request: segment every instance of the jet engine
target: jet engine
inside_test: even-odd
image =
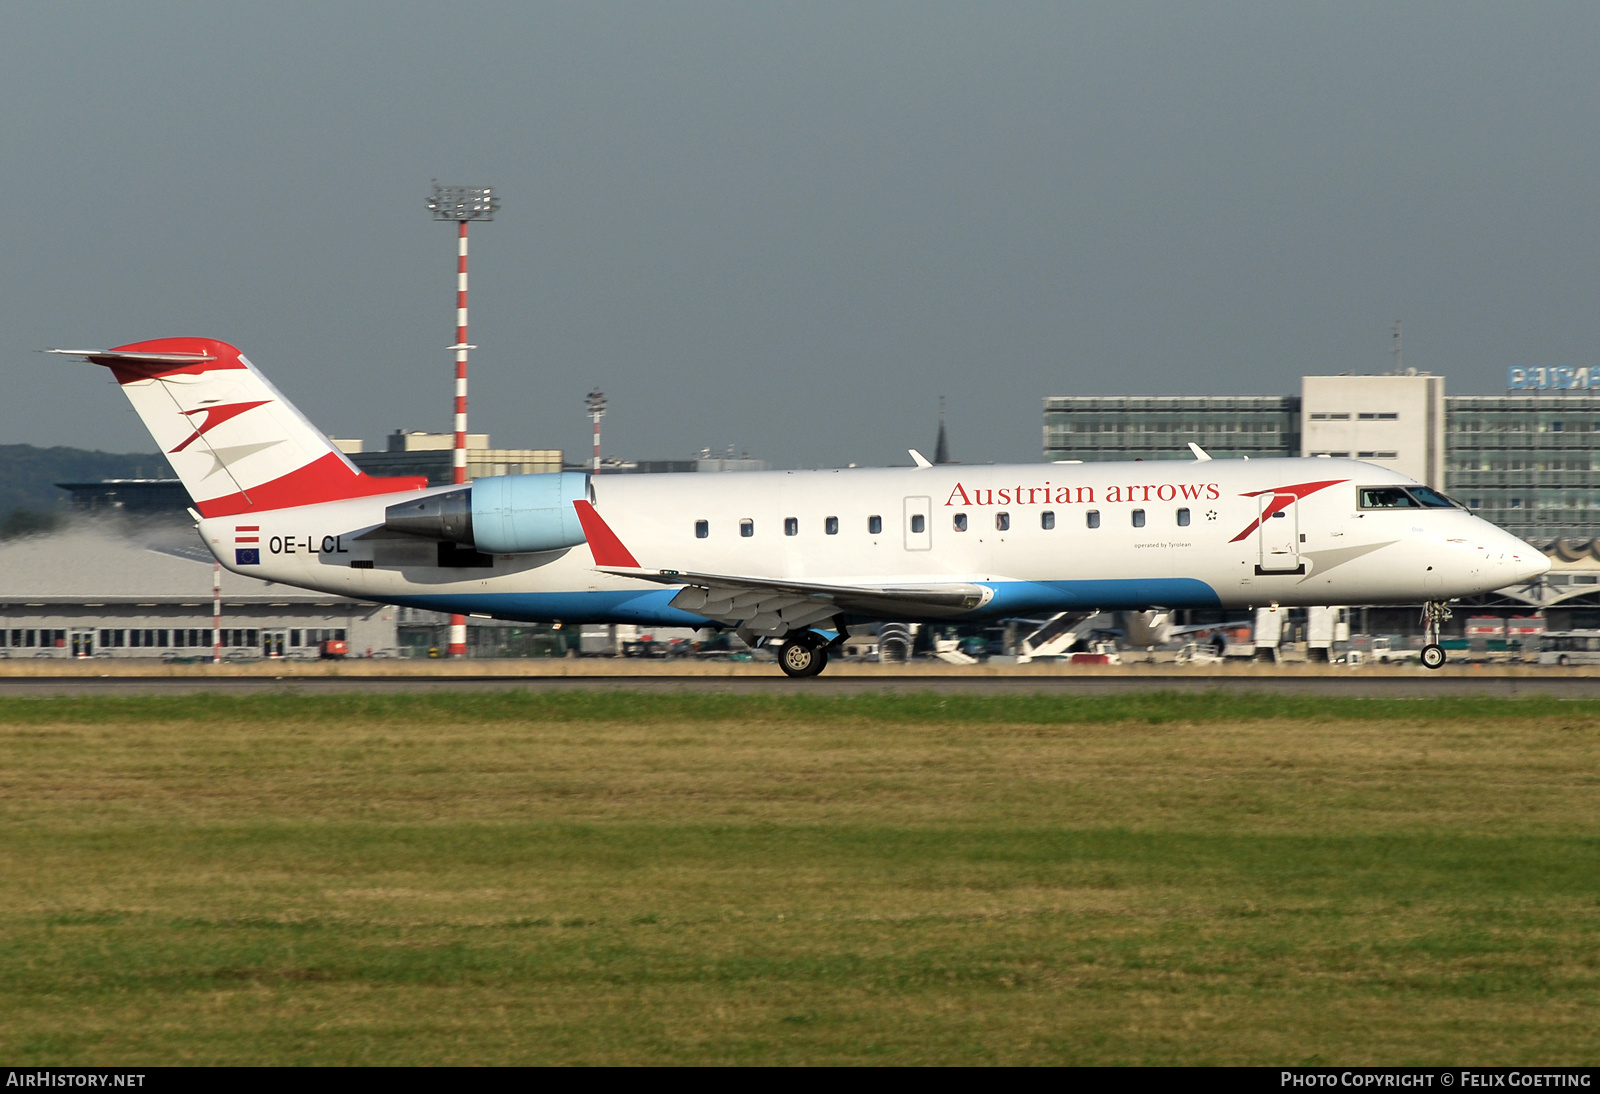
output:
[[[557,550],[585,543],[585,536],[572,502],[589,498],[587,474],[565,472],[480,478],[469,486],[387,506],[384,526],[387,530],[471,546],[482,554],[515,554]]]

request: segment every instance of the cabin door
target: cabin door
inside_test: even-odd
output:
[[[1290,573],[1303,572],[1303,563],[1299,554],[1298,500],[1295,496],[1284,494],[1274,495],[1262,494],[1258,499],[1260,518],[1258,528],[1259,558],[1258,573]]]

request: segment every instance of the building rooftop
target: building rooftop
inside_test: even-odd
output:
[[[78,603],[82,604],[209,603],[212,597],[213,559],[192,529],[155,529],[107,521],[80,520],[61,532],[13,539],[0,543],[0,605]],[[348,598],[307,591],[222,571],[222,587],[225,604],[317,604],[354,603]]]

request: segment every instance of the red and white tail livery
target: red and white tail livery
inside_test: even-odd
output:
[[[202,516],[212,517],[422,488],[425,478],[375,478],[362,473],[233,346],[213,339],[169,338],[131,344],[104,351],[49,351],[83,357],[109,368],[181,480]]]

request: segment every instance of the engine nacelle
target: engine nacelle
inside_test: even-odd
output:
[[[472,525],[475,548],[487,554],[551,551],[576,546],[587,540],[572,502],[589,499],[588,475],[582,473],[562,472],[541,474],[490,477],[476,480],[472,487]]]
[[[557,550],[585,543],[585,537],[572,502],[588,498],[588,475],[564,472],[480,478],[467,487],[391,505],[385,511],[385,529],[471,546],[483,554],[515,554]]]

